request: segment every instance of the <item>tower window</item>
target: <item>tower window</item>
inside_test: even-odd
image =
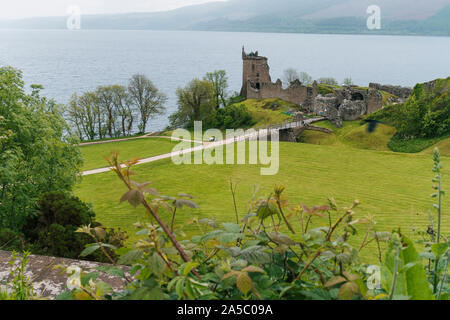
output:
[[[253,63],[252,68],[252,72],[256,71],[255,70],[255,65]]]

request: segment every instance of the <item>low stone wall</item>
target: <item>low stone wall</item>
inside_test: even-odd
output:
[[[65,274],[61,274],[61,270],[53,268],[57,265],[77,266],[86,272],[92,272],[98,267],[108,265],[104,264],[86,261],[43,256],[35,255],[30,255],[26,275],[32,281],[34,288],[36,294],[43,298],[53,299],[65,290],[68,276]],[[2,286],[10,281],[9,276],[11,266],[8,264],[13,253],[5,251],[0,251],[0,283]],[[105,274],[101,273],[99,279],[109,284],[112,288],[117,290],[123,287],[125,283],[123,279]],[[127,273],[129,267],[120,267]]]

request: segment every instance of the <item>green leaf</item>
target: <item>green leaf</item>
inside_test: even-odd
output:
[[[130,295],[128,299],[131,300],[164,300],[164,296],[160,288],[157,287],[151,288],[142,287],[137,289]]]
[[[102,296],[108,293],[112,293],[114,291],[112,287],[108,284],[105,282],[101,281],[96,283],[97,291],[97,295]]]
[[[409,297],[413,300],[435,300],[433,295],[424,269],[421,262],[420,257],[413,244],[407,237],[403,236],[401,239],[404,247],[400,252],[399,257],[399,263],[397,283],[394,294],[398,296]],[[395,256],[395,249],[392,242],[386,255],[385,261],[381,268],[381,272],[382,286],[387,292],[391,292],[394,274]],[[405,266],[409,266],[404,270]]]
[[[441,243],[437,244],[437,243],[431,246],[432,251],[437,258],[438,259],[440,259],[447,251],[449,247],[448,243]]]
[[[347,282],[347,279],[341,276],[336,276],[332,278],[325,284],[325,287],[329,288],[341,283],[346,282]]]
[[[156,275],[160,275],[163,274],[166,268],[166,264],[159,254],[155,253],[149,258],[149,260],[148,261],[152,272],[156,274]]]
[[[358,292],[358,287],[356,283],[350,282],[348,282],[346,283],[340,287],[339,291],[338,296],[340,300],[352,300],[353,296]]]
[[[238,225],[234,223],[223,223],[222,225],[226,231],[228,231],[230,233],[241,233],[241,227]]]
[[[185,277],[186,276],[195,268],[199,265],[198,263],[194,262],[190,262],[186,263],[183,273]]]
[[[219,240],[222,245],[224,245],[237,240],[241,235],[236,233],[224,233],[219,236]]]
[[[221,230],[215,230],[211,232],[206,234],[201,237],[201,241],[205,242],[209,240],[218,238],[221,235],[225,233],[225,231]]]
[[[97,267],[96,270],[107,274],[115,277],[119,277],[123,278],[124,276],[124,272],[121,268],[117,267],[101,266],[99,267]]]
[[[64,291],[58,295],[55,299],[58,300],[73,300],[73,295],[71,291]]]
[[[96,244],[92,244],[87,247],[81,252],[80,257],[85,257],[90,255],[98,249],[100,248],[100,245]]]
[[[91,272],[81,277],[81,282],[82,286],[86,286],[89,282],[91,280],[93,280],[95,282],[99,276],[100,275],[99,272]]]
[[[179,301],[180,300],[184,298],[184,284],[186,280],[185,278],[180,278],[176,284],[175,289],[175,290],[178,296]]]
[[[236,282],[237,287],[240,291],[246,295],[253,287],[253,283],[251,279],[248,275],[247,273],[243,272],[238,275]]]
[[[118,261],[119,264],[130,265],[135,263],[142,257],[143,253],[142,251],[138,250],[132,250],[128,252],[120,257]]]

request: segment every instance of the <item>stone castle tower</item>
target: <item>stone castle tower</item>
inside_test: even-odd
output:
[[[259,90],[263,84],[271,83],[270,70],[268,63],[268,58],[264,57],[258,55],[258,51],[246,54],[244,46],[242,49],[243,69],[243,79],[241,92],[241,96],[246,97],[247,95],[247,86],[248,80],[254,88]]]

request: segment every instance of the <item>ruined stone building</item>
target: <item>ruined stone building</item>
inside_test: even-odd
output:
[[[241,92],[241,96],[246,99],[260,99],[277,98],[294,103],[299,105],[303,111],[317,114],[325,116],[332,122],[338,126],[342,125],[342,121],[352,120],[356,120],[362,116],[375,112],[383,107],[383,101],[381,93],[376,88],[359,88],[355,86],[345,86],[342,88],[334,87],[331,93],[324,95],[319,95],[319,86],[316,81],[311,85],[304,85],[298,80],[294,81],[288,88],[283,88],[282,82],[279,78],[275,83],[271,81],[270,70],[267,57],[259,56],[258,51],[247,54],[244,48],[242,49],[243,69],[243,82]]]
[[[306,107],[312,105],[314,99],[318,94],[318,89],[316,81],[312,86],[304,86],[298,80],[294,82],[287,88],[283,90],[282,82],[279,78],[275,83],[272,82],[270,74],[270,69],[267,58],[258,55],[258,51],[246,54],[243,47],[242,53],[243,65],[243,83],[240,95],[246,99],[256,99],[279,98]]]

